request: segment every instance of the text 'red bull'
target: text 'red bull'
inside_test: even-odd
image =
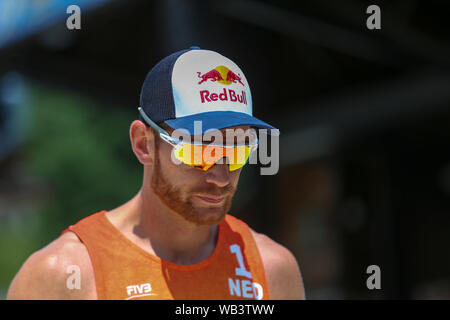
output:
[[[211,94],[209,90],[201,90],[200,93],[201,101],[202,103],[221,100],[222,101],[230,101],[235,102],[237,101],[246,105],[247,105],[246,93],[243,90],[241,94],[237,94],[234,90],[230,89],[226,90],[224,87],[223,92],[219,93],[212,93]]]

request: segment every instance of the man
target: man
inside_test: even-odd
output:
[[[148,73],[142,88],[139,111],[141,120],[135,120],[130,126],[130,138],[133,151],[144,169],[142,187],[136,196],[121,206],[110,211],[101,211],[86,218],[71,226],[57,239],[28,258],[10,285],[8,299],[304,299],[304,289],[297,261],[289,251],[266,236],[253,231],[243,222],[227,214],[237,186],[242,167],[257,146],[257,138],[249,128],[275,129],[266,123],[252,116],[252,101],[248,83],[242,71],[234,62],[215,52],[192,47],[172,54],[161,61]],[[209,144],[204,140],[210,132]]]

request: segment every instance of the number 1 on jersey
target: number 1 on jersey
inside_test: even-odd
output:
[[[239,276],[243,276],[251,279],[252,278],[252,274],[248,271],[246,269],[244,263],[243,257],[240,246],[236,244],[234,244],[230,246],[230,251],[236,255],[239,266],[239,268],[235,268],[236,275]]]

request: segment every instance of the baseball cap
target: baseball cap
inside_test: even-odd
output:
[[[142,86],[140,97],[140,106],[148,117],[154,122],[159,123],[163,122],[174,129],[184,129],[193,135],[194,129],[194,121],[201,121],[201,135],[211,129],[222,129],[236,126],[247,125],[257,128],[275,129],[275,128],[252,115],[252,98],[250,88],[244,73],[233,61],[214,51],[201,49],[197,46],[174,53],[166,57],[156,64],[148,73]],[[144,121],[140,115],[140,121]]]

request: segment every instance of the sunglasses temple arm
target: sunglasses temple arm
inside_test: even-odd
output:
[[[146,122],[161,134],[165,134],[165,135],[169,136],[168,132],[163,129],[160,127],[147,116],[141,107],[138,108],[140,114]]]
[[[156,130],[157,130],[161,138],[162,139],[174,147],[177,147],[177,144],[172,141],[169,133],[160,127],[147,116],[141,107],[138,108],[140,114],[147,123]]]

